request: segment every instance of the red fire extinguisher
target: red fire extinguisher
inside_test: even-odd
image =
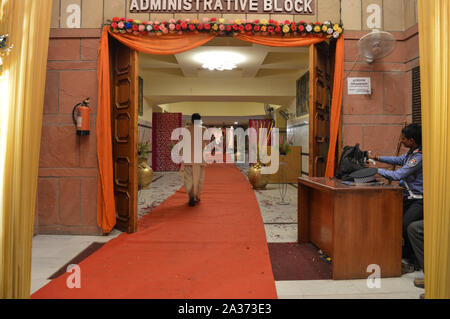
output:
[[[72,115],[74,124],[76,127],[78,136],[85,136],[89,135],[90,131],[89,126],[89,117],[90,109],[88,103],[89,105],[89,97],[82,102],[75,105],[73,109]]]

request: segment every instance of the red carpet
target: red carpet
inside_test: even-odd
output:
[[[138,232],[130,235],[124,234],[112,240],[79,264],[81,271],[81,288],[68,289],[66,283],[68,273],[52,281],[34,294],[32,298],[163,298],[171,299],[200,298],[277,298],[276,291],[261,214],[253,191],[245,178],[234,165],[216,164],[207,167],[205,184],[200,204],[192,208],[187,205],[187,197],[183,189],[178,191],[150,214],[141,219]]]

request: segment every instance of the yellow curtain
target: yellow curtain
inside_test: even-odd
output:
[[[3,71],[0,77],[1,100],[0,111],[0,119],[2,126],[0,134],[0,209],[0,298],[30,298],[31,254],[35,207],[43,106],[51,14],[52,0],[1,0],[0,15],[0,32],[9,34],[8,44],[14,45],[10,54],[3,58]]]
[[[448,0],[419,0],[418,5],[420,57],[422,108],[424,171],[424,231],[425,241],[424,245],[425,261],[425,293],[427,299],[444,298],[450,298],[450,114],[449,110],[450,102],[450,67],[449,63],[450,37],[448,26],[450,22],[450,4]]]

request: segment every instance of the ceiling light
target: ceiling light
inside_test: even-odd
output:
[[[243,62],[245,59],[243,55],[237,53],[224,51],[209,51],[200,53],[195,56],[195,60],[200,63],[201,63],[203,68],[211,70],[217,70],[222,71],[227,70],[231,70],[237,67],[237,64]]]

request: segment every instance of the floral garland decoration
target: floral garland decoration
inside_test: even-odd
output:
[[[343,32],[343,28],[341,24],[334,24],[328,21],[323,23],[318,22],[314,23],[308,23],[304,21],[294,22],[287,20],[283,22],[276,21],[272,19],[266,20],[266,19],[250,21],[239,19],[229,21],[229,23],[225,23],[225,19],[210,18],[203,18],[202,23],[198,19],[190,20],[191,19],[178,20],[172,19],[167,22],[152,21],[144,22],[138,20],[114,17],[110,23],[112,32],[119,33],[130,33],[136,35],[153,35],[195,33],[201,32],[212,33],[220,35],[235,35],[241,33],[250,35],[261,34],[259,35],[306,36],[314,36],[339,38]]]

